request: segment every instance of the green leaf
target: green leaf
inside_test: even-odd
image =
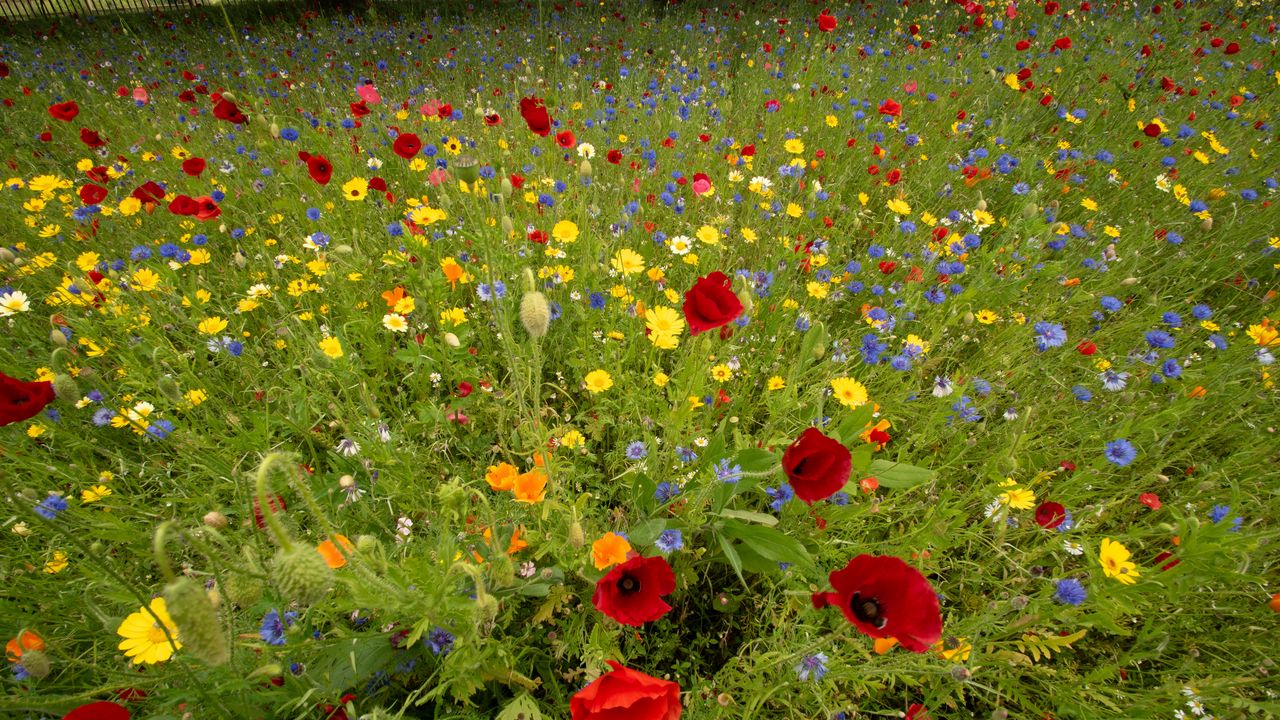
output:
[[[737,575],[744,588],[748,587],[742,571],[743,567],[741,558],[730,540],[722,534],[717,532],[715,535],[726,559]]]
[[[542,720],[542,715],[535,701],[526,693],[509,702],[496,717],[495,720]]]
[[[854,444],[867,424],[873,418],[874,404],[867,402],[851,411],[838,425],[834,437],[846,445]]]
[[[875,477],[881,486],[897,489],[908,489],[927,482],[933,478],[934,473],[929,469],[898,462],[882,460],[874,460],[868,469],[868,474]]]
[[[760,472],[770,469],[778,464],[778,459],[773,452],[760,448],[749,448],[739,452],[734,463],[742,467],[743,472],[750,473]]]
[[[749,511],[730,509],[725,509],[718,514],[722,517],[732,518],[772,527],[778,523],[777,517],[769,514]]]
[[[865,473],[872,464],[873,446],[868,444],[864,444],[856,448],[851,451],[851,461],[853,470],[858,473]]]
[[[628,536],[631,542],[638,545],[647,545],[652,544],[667,527],[668,520],[663,518],[645,521],[631,527],[628,532]]]
[[[775,562],[783,562],[799,564],[807,564],[811,562],[811,558],[805,546],[797,540],[773,528],[757,525],[750,525],[737,521],[731,520],[724,523],[722,530],[725,536],[741,541],[743,545],[762,557]]]

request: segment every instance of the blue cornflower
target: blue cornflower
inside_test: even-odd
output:
[[[171,434],[174,429],[173,423],[167,420],[161,419],[150,422],[146,430],[147,434],[153,438],[159,440],[164,440]]]
[[[658,484],[655,489],[654,496],[660,503],[665,504],[669,502],[679,495],[681,491],[679,487],[673,483],[664,481]]]
[[[451,632],[439,627],[434,627],[428,634],[424,641],[431,650],[434,655],[441,655],[448,654],[453,648],[455,637]]]
[[[782,483],[778,488],[767,487],[765,491],[771,500],[770,507],[775,511],[780,511],[784,505],[794,497],[794,492],[790,485],[786,483]]]
[[[96,410],[91,418],[94,425],[100,427],[108,425],[116,415],[115,411],[109,408],[104,407]]]
[[[61,494],[54,492],[50,492],[35,508],[36,513],[48,520],[55,520],[57,516],[68,508],[68,502]]]
[[[589,298],[589,305],[591,309],[598,310],[604,309],[606,305],[606,300],[605,296],[598,292],[592,292]]]
[[[670,553],[679,550],[683,548],[683,539],[681,531],[676,529],[668,529],[663,531],[655,541],[655,545],[662,553]]]
[[[1118,299],[1112,296],[1105,296],[1100,300],[1100,304],[1104,310],[1111,312],[1115,312],[1123,307],[1123,303]]]
[[[1043,321],[1035,323],[1034,329],[1036,344],[1038,349],[1042,351],[1063,345],[1067,339],[1067,334],[1061,325]]]
[[[1174,338],[1168,333],[1162,330],[1150,330],[1145,335],[1145,339],[1152,348],[1159,349],[1164,349],[1173,348],[1175,344]]]
[[[697,454],[692,449],[681,446],[677,446],[676,451],[677,456],[682,462],[687,463],[697,460]]]
[[[1123,390],[1126,386],[1129,373],[1107,369],[1100,376],[1104,389],[1113,392]]]
[[[1087,593],[1082,584],[1078,581],[1074,579],[1064,579],[1056,582],[1055,588],[1054,599],[1061,603],[1074,606],[1082,604],[1087,598]]]
[[[260,636],[266,644],[274,646],[280,646],[285,644],[285,632],[286,626],[277,609],[273,608],[267,612],[263,618],[259,633]]]
[[[1212,317],[1213,311],[1208,305],[1202,304],[1197,304],[1191,308],[1191,313],[1194,318],[1198,320],[1206,320]]]
[[[1220,504],[1212,507],[1209,514],[1211,521],[1216,524],[1222,521],[1230,512],[1230,506]]]
[[[736,483],[742,478],[742,469],[740,465],[731,465],[730,459],[725,458],[713,465],[713,470],[720,481],[731,484]]]
[[[312,207],[306,210],[306,217],[310,220],[314,221],[320,219],[322,213],[318,208]]]
[[[803,657],[801,661],[795,668],[800,680],[818,682],[827,674],[828,670],[826,666],[827,658],[824,653],[819,652],[812,655],[807,655]]]
[[[1175,379],[1181,376],[1183,369],[1181,363],[1176,359],[1171,358],[1162,363],[1161,372],[1166,378]]]
[[[643,441],[637,440],[628,444],[625,453],[627,458],[631,460],[640,460],[646,458],[648,453],[646,445]]]
[[[1121,467],[1127,466],[1133,462],[1137,456],[1137,451],[1127,439],[1122,438],[1106,443],[1104,454],[1109,462]]]
[[[1162,321],[1168,326],[1174,328],[1180,328],[1182,325],[1182,320],[1181,316],[1174,312],[1165,312],[1162,316]]]

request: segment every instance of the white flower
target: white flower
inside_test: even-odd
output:
[[[387,329],[394,332],[401,333],[406,332],[409,326],[405,317],[397,313],[387,313],[382,319],[382,325]]]
[[[595,155],[595,148],[592,144],[583,142],[578,145],[577,150],[578,155],[586,159],[592,159]]]
[[[1083,547],[1080,543],[1067,539],[1069,540],[1064,540],[1064,549],[1070,554],[1076,556],[1082,555],[1085,552]]]
[[[381,168],[383,164],[382,161],[376,158],[370,158],[367,162],[367,167],[372,170],[377,170]]]
[[[935,380],[932,395],[940,398],[952,394],[954,387],[949,379],[944,377],[936,377]]]
[[[338,453],[346,457],[351,457],[359,453],[360,447],[357,442],[348,438],[344,438],[338,442],[335,449]]]
[[[27,312],[30,308],[30,304],[28,300],[28,296],[23,292],[19,290],[13,290],[7,293],[0,294],[0,317],[8,317],[21,312]]]
[[[692,239],[686,236],[678,235],[668,239],[668,244],[672,252],[677,255],[686,255],[692,248]]]

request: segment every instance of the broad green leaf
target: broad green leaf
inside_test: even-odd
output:
[[[496,716],[495,720],[542,720],[542,715],[536,703],[527,693],[514,699],[504,707],[502,711]]]
[[[725,509],[718,514],[722,517],[731,518],[742,520],[747,522],[756,523],[771,527],[778,524],[777,516],[758,512],[730,509]]]
[[[907,489],[930,481],[935,473],[929,469],[898,462],[882,460],[874,460],[868,469],[868,474],[876,478],[881,486],[897,489]]]
[[[874,412],[874,405],[868,402],[852,410],[837,426],[834,437],[846,445],[852,445],[857,441],[862,431],[871,420]]]
[[[742,571],[743,569],[741,558],[730,540],[722,534],[717,532],[715,535],[726,559],[745,588],[747,585]]]
[[[760,556],[772,561],[802,564],[808,564],[811,560],[809,553],[802,543],[774,528],[757,525],[751,525],[731,520],[724,523],[722,531],[726,536],[738,540]]]

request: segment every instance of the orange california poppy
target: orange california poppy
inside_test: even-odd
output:
[[[46,647],[44,641],[34,632],[27,630],[22,630],[18,637],[9,640],[5,645],[7,659],[12,663],[18,663],[20,660],[24,651],[30,650],[43,651]]]
[[[335,534],[332,540],[327,539],[319,544],[316,549],[323,557],[329,568],[336,569],[343,567],[347,562],[346,556],[354,552],[354,547],[347,537],[341,534]]]

